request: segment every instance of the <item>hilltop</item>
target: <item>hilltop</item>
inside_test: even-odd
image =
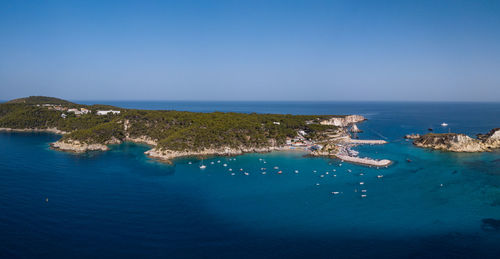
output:
[[[57,98],[44,96],[31,96],[27,97],[21,98],[11,100],[5,103],[9,103],[11,104],[15,103],[22,104],[46,104],[67,105],[74,105],[74,103],[70,102],[69,101]]]

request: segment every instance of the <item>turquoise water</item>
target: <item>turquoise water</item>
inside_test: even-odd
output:
[[[122,102],[113,105],[152,109],[166,108],[201,111],[273,112],[303,114],[328,114],[351,113],[366,115],[369,120],[359,125],[364,131],[359,138],[383,138],[390,142],[386,145],[357,147],[362,156],[391,159],[396,163],[388,168],[378,169],[349,164],[326,158],[305,157],[302,152],[278,152],[263,154],[250,154],[234,157],[212,157],[204,160],[205,170],[198,169],[200,161],[192,158],[177,159],[171,166],[148,158],[143,153],[148,147],[129,143],[113,146],[111,151],[78,155],[50,150],[48,144],[58,139],[56,134],[0,133],[0,257],[33,257],[40,258],[137,257],[188,258],[201,257],[232,258],[279,257],[317,257],[324,258],[399,257],[498,258],[500,254],[500,232],[483,223],[483,219],[500,219],[500,153],[460,154],[419,149],[401,138],[405,133],[424,133],[430,126],[436,131],[447,132],[438,125],[445,120],[455,132],[480,133],[500,125],[500,104],[414,103],[278,103]]]

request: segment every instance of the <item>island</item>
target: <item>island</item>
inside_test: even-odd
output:
[[[439,134],[433,133],[429,133],[422,136],[419,136],[414,139],[413,144],[419,147],[428,148],[439,150],[455,152],[485,152],[500,148],[500,128],[496,128],[485,134],[478,134],[476,139],[463,134],[451,133],[443,133]]]
[[[266,152],[278,150],[305,150],[313,156],[325,156],[336,157],[344,161],[379,167],[391,164],[390,160],[378,160],[358,157],[358,153],[350,148],[363,144],[385,144],[384,140],[366,140],[352,139],[348,130],[360,132],[356,124],[366,120],[362,115],[304,115],[216,112],[206,113],[166,110],[148,110],[128,109],[106,105],[83,105],[52,97],[33,96],[13,100],[0,104],[0,131],[44,131],[63,135],[60,140],[50,144],[54,149],[81,153],[89,151],[107,151],[110,144],[118,144],[124,141],[147,144],[152,148],[145,152],[150,157],[166,161],[170,161],[175,158],[188,156],[235,155],[251,152]]]

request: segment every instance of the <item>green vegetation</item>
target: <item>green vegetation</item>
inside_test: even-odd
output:
[[[63,140],[67,139],[78,140],[82,142],[91,143],[104,143],[112,139],[113,137],[119,140],[123,139],[125,137],[123,129],[123,125],[114,121],[102,123],[90,128],[76,130],[67,135],[63,136]]]
[[[333,116],[263,114],[225,113],[220,112],[208,113],[200,113],[176,111],[167,111],[124,109],[101,105],[94,105],[90,106],[74,104],[60,99],[45,97],[28,97],[5,103],[0,105],[0,127],[17,128],[56,128],[70,133],[64,136],[63,139],[73,139],[88,143],[103,143],[114,138],[124,140],[125,136],[136,137],[141,137],[145,136],[157,141],[159,147],[174,150],[189,150],[206,148],[229,147],[264,147],[274,143],[279,145],[285,143],[287,137],[297,137],[297,130],[304,130],[309,138],[314,140],[338,129],[334,126],[320,125],[319,121],[330,118]],[[44,107],[45,101],[50,101],[54,104],[65,104],[72,107],[91,109],[92,113],[79,116],[69,113]],[[98,109],[110,109],[108,108],[119,109],[122,114],[101,116],[95,114]],[[61,117],[62,113],[67,115],[66,119]]]
[[[6,103],[13,103],[32,104],[46,104],[67,105],[74,105],[74,103],[64,100],[58,98],[42,96],[29,96],[31,97],[20,98],[11,100]]]
[[[0,105],[0,127],[19,129],[29,128],[33,129],[34,128],[42,129],[49,128],[56,128],[60,130],[70,132],[75,130],[91,128],[103,123],[109,122],[110,118],[107,116],[99,116],[92,114],[88,114],[77,117],[71,113],[67,113],[67,118],[65,119],[61,117],[62,111],[51,110],[45,107],[15,103],[5,103]]]

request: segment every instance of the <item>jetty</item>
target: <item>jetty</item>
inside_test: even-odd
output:
[[[352,156],[337,154],[336,157],[344,161],[358,164],[371,166],[384,167],[388,166],[393,163],[392,162],[392,161],[386,159],[378,160],[373,159],[369,158],[363,158]]]
[[[384,144],[388,143],[387,141],[383,140],[372,140],[354,139],[350,139],[349,138],[348,143],[353,144],[368,144],[372,145],[379,144]]]
[[[384,140],[362,140],[358,139],[344,138],[343,140],[344,144],[339,146],[337,152],[334,156],[344,161],[368,166],[385,167],[390,165],[393,161],[386,159],[378,160],[366,157],[361,159],[358,152],[350,148],[357,145],[366,144],[374,145],[389,143]]]

